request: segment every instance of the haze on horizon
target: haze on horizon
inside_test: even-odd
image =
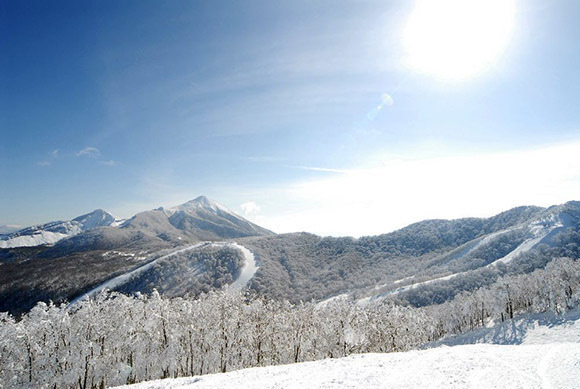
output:
[[[368,1],[192,2],[118,1],[80,2],[7,1],[0,5],[0,96],[0,224],[28,225],[71,218],[101,207],[123,218],[158,206],[173,206],[204,194],[258,224],[276,232],[306,231],[322,235],[357,236],[384,233],[427,218],[487,217],[518,205],[547,206],[580,199],[580,46],[579,3],[575,1],[440,0],[435,7],[428,1]]]

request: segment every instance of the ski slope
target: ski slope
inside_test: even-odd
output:
[[[133,278],[155,266],[159,262],[167,259],[184,252],[194,250],[203,246],[223,247],[225,246],[232,247],[240,251],[244,257],[244,263],[237,279],[229,286],[230,290],[236,291],[244,288],[259,268],[255,260],[254,255],[250,250],[243,246],[236,243],[226,242],[202,242],[180,248],[170,253],[145,263],[139,267],[131,271],[113,278],[94,288],[71,302],[71,306],[80,301],[93,297],[104,290],[113,290],[126,283]]]
[[[230,246],[236,248],[241,251],[245,259],[244,264],[237,279],[230,285],[230,290],[234,291],[238,291],[246,287],[248,283],[253,277],[259,268],[256,262],[254,254],[250,250],[243,246],[236,243],[229,243]]]
[[[580,316],[577,310],[564,318],[557,318],[549,315],[525,317],[492,329],[483,329],[483,333],[511,333],[518,336],[511,341],[503,343],[496,338],[496,343],[461,344],[462,341],[485,340],[479,332],[455,338],[456,346],[438,345],[430,349],[388,354],[361,354],[339,359],[333,359],[289,365],[246,369],[227,373],[184,378],[152,381],[118,388],[143,389],[278,388],[409,388],[540,388],[551,389],[578,388],[580,381]]]
[[[525,226],[530,236],[514,249],[506,255],[486,265],[485,267],[491,267],[496,266],[500,263],[507,264],[519,255],[532,249],[541,243],[545,243],[549,242],[549,238],[559,232],[574,225],[570,215],[563,213],[537,220]],[[423,285],[427,285],[437,281],[444,281],[468,274],[472,271],[470,270],[447,275],[420,282],[418,282],[392,289],[359,299],[356,303],[360,306],[365,306],[371,303],[382,301],[388,296],[398,294],[418,287]],[[475,250],[491,242],[498,237],[506,233],[525,227],[520,226],[493,233],[478,241],[469,243],[463,250],[451,258],[456,259],[469,254]],[[404,281],[410,278],[409,277],[393,282],[393,285]]]

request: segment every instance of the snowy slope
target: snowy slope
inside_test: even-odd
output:
[[[121,387],[130,389],[179,388],[298,388],[445,388],[577,388],[580,381],[580,322],[577,310],[564,318],[555,318],[548,316],[527,317],[506,324],[506,328],[525,329],[518,344],[503,345],[495,344],[462,344],[452,347],[445,345],[425,350],[386,354],[362,354],[339,359],[333,359],[289,365],[246,369],[227,373],[176,379],[159,380]],[[466,341],[471,339],[467,336],[459,339]]]
[[[30,227],[8,234],[0,235],[0,248],[28,247],[42,245],[51,245],[65,238],[73,236],[85,231],[98,227],[118,225],[120,221],[113,215],[101,209],[98,209],[90,213],[78,217],[69,221],[56,221]]]
[[[210,241],[262,235],[272,235],[272,232],[252,223],[205,196],[200,196],[183,204],[168,208],[161,207],[156,209],[139,213],[126,221],[120,228],[137,229],[155,232],[157,234],[171,235],[182,237],[189,237],[197,240]]]
[[[249,249],[236,243],[226,243],[229,245],[236,248],[241,251],[243,255],[245,260],[238,277],[230,286],[230,290],[235,291],[241,290],[246,287],[248,283],[253,277],[257,271],[259,267],[256,262],[254,255]]]
[[[520,230],[525,231],[526,237],[518,246],[504,256],[486,265],[486,267],[492,267],[501,263],[508,264],[519,255],[529,251],[541,244],[551,244],[551,238],[557,234],[571,227],[574,227],[578,222],[577,218],[564,211],[565,212],[561,212],[556,205],[556,210],[549,214],[532,221],[524,223],[518,226],[492,233],[469,242],[458,249],[454,250],[451,256],[447,253],[439,257],[446,257],[450,262],[468,256],[480,248],[484,248],[493,245],[495,240],[511,232]],[[358,304],[362,306],[383,300],[389,296],[408,291],[412,289],[438,281],[443,281],[451,279],[455,277],[470,274],[469,270],[432,278],[424,281],[412,283],[402,286],[394,286],[397,284],[412,278],[412,276],[393,282],[390,289],[381,291],[359,299]],[[378,285],[374,289],[379,290],[387,285]]]
[[[253,253],[245,247],[236,243],[228,242],[203,242],[186,246],[175,250],[160,257],[145,261],[141,266],[127,273],[119,275],[92,289],[71,302],[71,306],[82,300],[93,297],[103,290],[113,290],[129,282],[134,278],[147,271],[157,264],[181,253],[195,250],[201,247],[230,247],[240,251],[244,257],[244,261],[238,278],[229,285],[230,290],[234,291],[238,291],[244,288],[259,268],[255,260]],[[194,273],[200,269],[193,269]]]

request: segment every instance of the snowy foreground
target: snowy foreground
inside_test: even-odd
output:
[[[490,328],[486,328],[432,345],[429,349],[401,353],[353,355],[349,357],[288,365],[247,369],[223,374],[214,374],[188,378],[159,380],[119,388],[143,389],[168,388],[370,388],[580,388],[580,310],[576,309],[563,317],[544,315],[528,316]]]

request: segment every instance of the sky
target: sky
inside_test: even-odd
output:
[[[306,231],[322,235],[359,236],[383,233],[429,218],[487,217],[519,205],[547,206],[580,199],[580,28],[580,2],[573,0],[466,0],[414,1],[137,1],[2,1],[0,7],[0,224],[24,226],[56,220],[67,220],[101,207],[123,218],[159,206],[174,206],[204,194],[250,220],[276,232]]]

